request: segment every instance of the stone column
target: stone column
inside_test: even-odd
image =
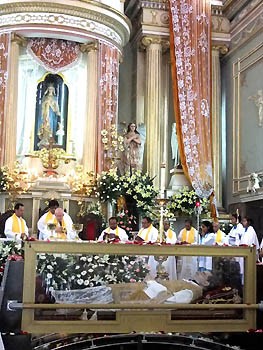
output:
[[[87,117],[85,123],[85,142],[83,145],[83,165],[84,171],[96,171],[96,165],[97,143],[97,112],[98,72],[98,46],[97,42],[85,45],[82,45],[82,50],[87,52],[87,63],[88,67],[87,78],[88,84],[87,113]]]
[[[39,217],[40,199],[39,197],[33,197],[32,215],[32,229],[31,236],[33,236],[37,237],[37,224]],[[34,196],[34,193],[31,194]]]
[[[9,57],[8,82],[7,87],[6,110],[5,120],[4,127],[4,165],[13,165],[16,159],[16,149],[17,127],[17,115],[18,79],[18,71],[19,49],[19,45],[24,43],[24,39],[12,33],[10,52]]]
[[[143,37],[142,42],[143,45],[146,49],[146,77],[145,108],[145,113],[144,113],[146,129],[146,139],[145,150],[146,168],[151,177],[155,177],[154,182],[155,186],[160,187],[160,178],[161,152],[161,123],[163,115],[162,110],[162,81],[161,77],[162,57],[162,53],[164,41],[157,37]]]
[[[225,54],[227,51],[227,47],[218,45],[214,45],[212,49],[212,112],[211,110],[212,118],[212,136],[213,158],[213,167],[214,187],[217,200],[218,207],[222,207],[222,135],[221,112],[221,81],[220,58],[220,53]]]

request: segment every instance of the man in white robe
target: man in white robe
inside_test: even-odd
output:
[[[48,212],[41,216],[38,221],[37,225],[39,232],[39,240],[44,240],[45,238],[43,237],[47,236],[47,224],[50,223],[54,223],[55,217],[55,211],[59,206],[59,204],[57,200],[50,200],[49,203],[48,208],[49,208]]]
[[[54,218],[50,219],[48,223],[46,223],[45,227],[42,231],[42,239],[45,240],[55,239],[64,240],[71,240],[76,238],[75,233],[72,228],[73,223],[71,217],[67,214],[66,214],[62,208],[57,208],[55,209]],[[55,229],[53,233],[48,228],[48,224],[51,223],[55,224]]]
[[[128,236],[125,230],[121,228],[117,225],[117,218],[115,217],[111,217],[109,220],[109,226],[104,230],[102,232],[98,238],[98,241],[105,241],[107,242],[112,241],[116,239],[121,240],[119,241],[124,242],[128,241]]]
[[[158,238],[158,230],[152,225],[152,221],[150,217],[143,217],[142,222],[142,227],[135,238],[136,241],[143,241],[149,243],[151,242],[152,243],[156,242]]]
[[[16,203],[14,209],[14,214],[6,220],[5,224],[5,228],[4,232],[6,237],[7,238],[15,240],[23,240],[27,238],[28,234],[28,228],[24,219],[23,220],[24,209],[24,205],[21,203]]]
[[[195,274],[198,269],[198,266],[197,257],[191,256],[184,256],[179,258],[177,263],[178,267],[177,271],[180,279],[193,279]],[[178,242],[184,244],[198,244],[198,233],[196,229],[192,226],[192,220],[190,219],[186,219],[185,221],[185,225],[184,229],[181,230],[178,236]]]

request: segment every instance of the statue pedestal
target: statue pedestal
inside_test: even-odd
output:
[[[184,187],[189,187],[190,189],[191,185],[190,183],[187,179],[184,174],[183,169],[176,169],[176,168],[172,170],[172,175],[167,192],[167,194],[170,192],[174,193],[174,192],[179,190],[183,188]]]

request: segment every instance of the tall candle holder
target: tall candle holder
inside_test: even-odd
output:
[[[157,198],[156,201],[157,202],[160,209],[159,211],[160,215],[159,228],[158,240],[157,238],[158,243],[163,243],[161,242],[165,241],[164,232],[163,219],[164,221],[165,207],[166,205],[169,200],[166,198]]]

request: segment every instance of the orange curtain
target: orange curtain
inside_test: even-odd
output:
[[[189,179],[198,196],[202,198],[208,198],[213,192],[212,157],[211,124],[210,108],[211,102],[211,12],[210,1],[206,0],[170,0],[170,29],[171,51],[172,71],[176,125],[180,155],[183,168],[186,175]]]
[[[8,59],[10,44],[11,34],[9,33],[3,33],[5,34],[0,34],[0,164],[3,165],[4,155],[4,134],[3,134],[5,118],[5,108],[6,92],[6,88],[8,76]]]
[[[98,151],[97,172],[99,173],[105,170],[109,170],[111,163],[110,159],[107,159],[108,155],[105,153],[102,142],[102,137],[101,132],[103,129],[110,130],[110,127],[117,122],[118,96],[119,72],[119,52],[117,48],[107,43],[101,42],[99,48],[99,57],[100,55],[99,64],[99,107],[98,116],[99,114],[98,123]]]

